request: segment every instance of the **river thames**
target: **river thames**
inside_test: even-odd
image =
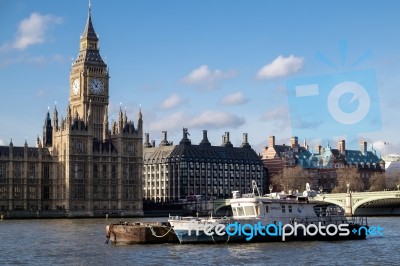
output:
[[[371,226],[379,226],[383,228],[383,236],[368,236],[367,240],[326,242],[298,242],[231,244],[192,245],[170,244],[140,245],[121,246],[109,244],[105,244],[105,225],[111,223],[121,219],[68,219],[6,220],[0,221],[0,265],[26,264],[33,265],[267,265],[286,265],[290,264],[303,265],[398,265],[400,261],[400,235],[399,231],[400,217],[370,217],[367,222]],[[153,221],[167,218],[142,218],[134,221]],[[126,219],[123,221],[133,221],[133,219]]]

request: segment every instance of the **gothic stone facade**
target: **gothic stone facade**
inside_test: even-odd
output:
[[[203,139],[199,145],[193,145],[188,137],[188,132],[184,128],[182,141],[177,146],[167,141],[167,132],[164,132],[164,138],[158,148],[149,143],[149,137],[147,133],[144,145],[144,182],[143,186],[145,199],[155,202],[172,202],[198,195],[206,199],[231,197],[231,192],[237,190],[243,193],[247,193],[251,191],[252,185],[252,179],[256,181],[259,187],[265,186],[266,182],[266,176],[261,159],[251,147],[247,141],[247,134],[244,134],[244,139],[241,147],[234,147],[229,139],[229,131],[223,137],[223,142],[221,146],[212,146],[207,137],[207,131],[203,130]]]
[[[52,120],[48,111],[45,121],[42,141],[37,140],[37,148],[23,147],[13,147],[12,141],[8,147],[0,147],[0,211],[9,213],[16,210],[29,212],[33,211],[37,214],[57,212],[69,217],[98,215],[108,213],[122,216],[143,214],[142,205],[142,186],[143,126],[142,115],[139,110],[137,125],[127,118],[126,112],[119,111],[118,121],[113,121],[110,129],[108,121],[109,89],[109,69],[100,56],[98,39],[93,26],[89,7],[88,19],[80,41],[80,51],[72,66],[70,76],[70,96],[65,118],[60,117],[55,106]]]

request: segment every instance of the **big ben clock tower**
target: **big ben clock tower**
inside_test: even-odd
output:
[[[92,23],[91,14],[91,8],[89,4],[88,17],[84,31],[80,39],[80,50],[78,55],[72,66],[70,77],[70,108],[73,116],[77,115],[89,125],[92,127],[93,135],[94,139],[103,140],[103,134],[104,118],[107,111],[107,107],[109,103],[109,75],[107,66],[102,59],[99,50],[99,40]]]
[[[120,109],[117,122],[113,120],[110,127],[108,119],[109,91],[109,74],[107,66],[101,57],[99,49],[99,40],[92,23],[91,8],[89,2],[88,16],[83,34],[80,38],[80,47],[78,55],[71,68],[69,84],[69,101],[66,116],[58,120],[58,109],[54,108],[53,123],[49,111],[46,115],[45,124],[43,128],[43,143],[51,155],[51,160],[44,156],[45,160],[49,160],[55,164],[51,174],[54,178],[53,182],[43,184],[54,184],[45,188],[44,193],[49,193],[49,200],[53,209],[63,209],[67,217],[90,217],[102,215],[106,211],[123,216],[143,215],[142,207],[143,145],[143,116],[139,109],[137,124]]]

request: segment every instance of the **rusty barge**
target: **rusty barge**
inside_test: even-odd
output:
[[[180,243],[171,225],[167,222],[136,222],[132,223],[128,222],[121,222],[112,224],[106,226],[106,243],[110,243],[119,245],[142,244],[149,244],[172,243]]]

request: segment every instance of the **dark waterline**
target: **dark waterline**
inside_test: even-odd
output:
[[[321,242],[295,242],[240,244],[198,245],[165,244],[120,246],[105,244],[105,226],[110,223],[117,222],[121,219],[55,219],[21,220],[6,220],[0,221],[0,265],[16,264],[43,265],[159,265],[286,265],[389,265],[399,264],[400,259],[399,249],[400,245],[400,234],[398,230],[400,223],[400,217],[372,217],[367,219],[370,226],[378,225],[384,228],[384,236],[368,236],[367,240],[353,241]],[[134,221],[165,221],[167,218],[139,218]]]

